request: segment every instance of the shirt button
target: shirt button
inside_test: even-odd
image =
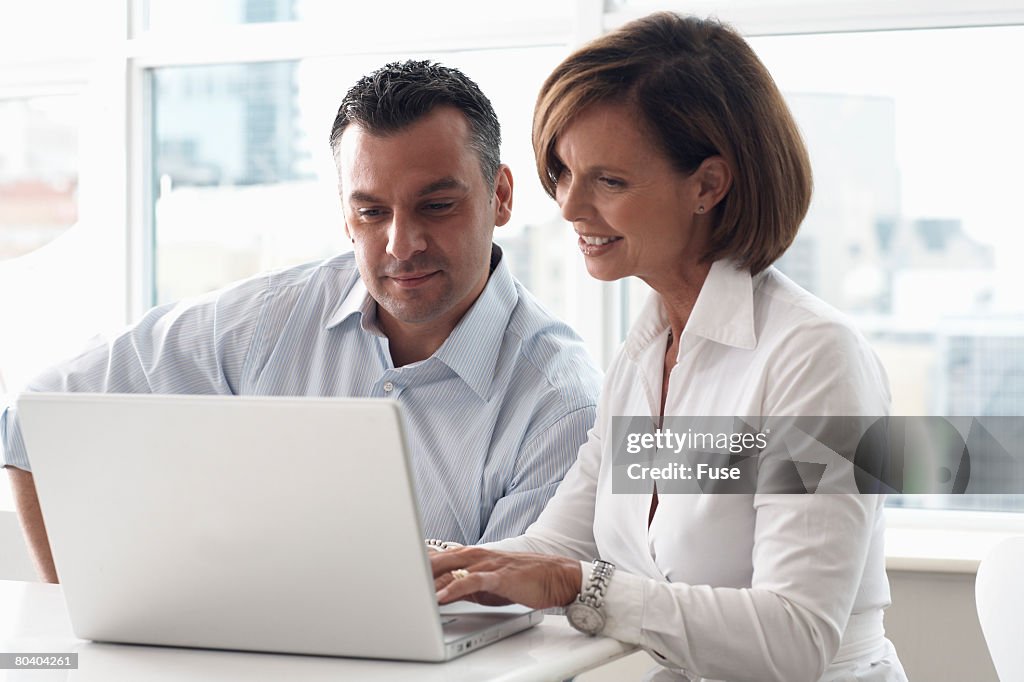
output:
[[[383,389],[386,393],[390,393],[394,390],[394,386],[393,382],[389,381],[386,381],[383,385]]]

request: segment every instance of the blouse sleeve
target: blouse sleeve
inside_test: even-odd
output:
[[[882,496],[851,494],[754,494],[755,515],[752,580],[750,588],[726,588],[660,581],[619,571],[613,577],[606,594],[607,623],[603,634],[643,647],[665,665],[712,679],[776,681],[817,680],[836,655],[862,580],[871,541],[883,502]],[[889,400],[888,385],[880,363],[857,333],[835,324],[818,334],[796,334],[771,369],[763,407],[764,415],[826,415],[887,414]],[[591,564],[583,564],[584,580],[589,576]]]

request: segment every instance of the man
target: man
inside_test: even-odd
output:
[[[427,62],[392,63],[356,83],[342,102],[330,138],[338,168],[346,231],[355,251],[328,260],[259,276],[196,299],[156,308],[131,329],[38,377],[29,390],[115,392],[389,397],[402,404],[409,435],[424,531],[430,536],[469,544],[518,535],[536,517],[573,461],[594,419],[599,377],[576,334],[545,312],[511,275],[499,249],[491,243],[494,228],[510,220],[513,186],[510,170],[499,162],[500,128],[490,103],[473,82],[456,70]],[[9,407],[0,417],[0,437],[23,527],[42,577],[57,580],[15,410]],[[344,434],[338,434],[339,456],[346,456]],[[379,504],[387,504],[383,496],[369,496]]]

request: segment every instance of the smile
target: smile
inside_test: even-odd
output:
[[[611,237],[584,235],[579,235],[578,244],[580,250],[583,255],[589,257],[598,257],[616,249],[618,242],[622,241],[622,237]]]
[[[621,240],[621,237],[604,237],[596,236],[580,235],[580,239],[587,245],[598,246]]]

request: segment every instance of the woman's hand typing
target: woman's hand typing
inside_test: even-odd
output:
[[[539,554],[498,552],[474,547],[466,547],[430,555],[438,602],[444,604],[463,599],[492,606],[516,603],[539,609],[565,606],[574,600],[581,590],[582,572],[579,562],[568,558]]]

